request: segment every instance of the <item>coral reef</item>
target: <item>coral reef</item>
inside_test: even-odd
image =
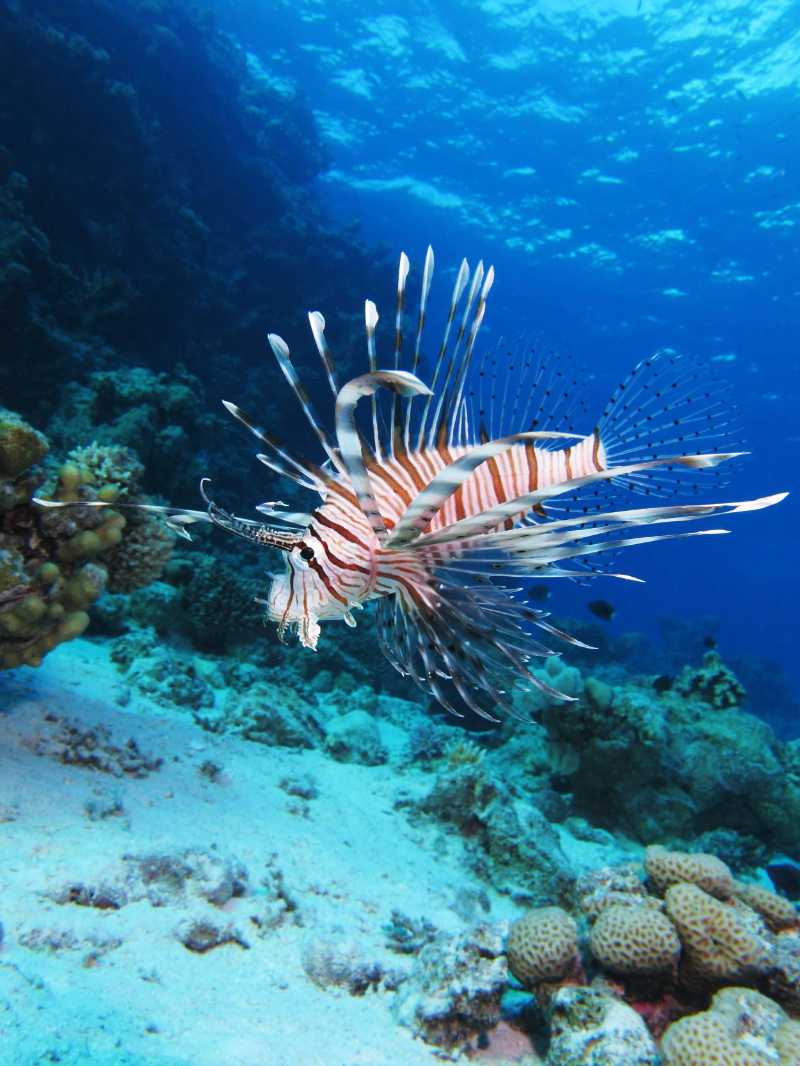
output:
[[[111,503],[134,492],[141,466],[129,451],[92,445],[74,452],[50,475],[38,465],[47,454],[47,440],[15,413],[0,412],[0,668],[39,664],[44,656],[57,645],[80,635],[89,623],[88,610],[115,576],[125,573],[127,586],[135,587],[156,577],[171,548],[161,539],[149,544],[126,536],[126,519],[116,509],[85,506],[95,501]],[[65,510],[41,508],[31,500],[36,493],[46,498],[76,504]]]
[[[571,811],[604,828],[625,832],[644,842],[660,839],[694,840],[708,830],[732,830],[739,838],[729,838],[732,850],[758,851],[758,840],[791,853],[800,850],[800,787],[787,772],[792,750],[779,742],[766,724],[729,701],[721,709],[706,700],[721,699],[706,688],[689,685],[685,693],[672,689],[659,695],[638,679],[625,678],[616,688],[592,677],[585,680],[582,697],[570,705],[547,705],[539,715],[549,738],[559,746],[559,775],[563,780],[560,792],[568,798]]]
[[[746,691],[734,674],[723,662],[717,652],[709,651],[703,656],[702,668],[696,669],[688,666],[684,668],[675,680],[675,691],[686,697],[697,697],[718,711],[741,705],[746,700]]]
[[[509,970],[522,985],[534,992],[549,1031],[547,1066],[575,1066],[662,1062],[656,1044],[663,1035],[663,1063],[679,1065],[797,1062],[779,1055],[800,1052],[797,1033],[800,998],[800,915],[790,903],[758,884],[735,881],[724,863],[711,854],[672,852],[662,847],[650,847],[646,854],[646,879],[634,864],[596,868],[581,876],[576,886],[579,907],[576,918],[558,907],[544,907],[529,911],[512,924],[506,946]],[[756,1057],[745,1058],[748,1047]]]

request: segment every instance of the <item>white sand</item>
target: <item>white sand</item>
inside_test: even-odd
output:
[[[0,862],[0,918],[6,933],[0,952],[0,1060],[3,1064],[92,1063],[216,1066],[415,1066],[438,1061],[433,1050],[395,1022],[390,1012],[391,991],[371,991],[360,997],[314,985],[301,967],[303,939],[336,921],[396,966],[409,966],[409,959],[386,951],[381,929],[394,908],[454,931],[465,927],[464,909],[473,889],[486,889],[464,869],[460,839],[435,828],[414,828],[393,805],[398,789],[422,787],[421,774],[336,763],[318,752],[295,752],[204,733],[191,720],[135,696],[123,710],[113,700],[120,679],[104,644],[80,640],[56,650],[40,669],[0,675],[0,819]],[[108,881],[120,868],[122,854],[216,848],[239,859],[249,871],[249,891],[220,910],[196,895],[162,908],[140,899],[114,911],[54,902],[47,894],[68,883]],[[30,740],[55,728],[42,720],[47,711],[90,725],[105,723],[118,743],[133,735],[143,751],[164,757],[164,766],[145,779],[118,778],[33,753]],[[305,926],[287,921],[259,936],[249,916],[259,910],[260,881],[273,852]],[[173,936],[176,925],[189,914],[233,923],[246,937],[250,950],[231,943],[200,954],[188,950]],[[77,948],[34,952],[18,941],[33,929],[73,934]],[[278,781],[302,773],[314,776],[320,796],[305,802],[287,794]],[[86,815],[86,802],[119,798],[123,814],[93,821]],[[490,895],[493,921],[514,915],[509,901]],[[209,781],[198,769],[209,758],[224,767],[221,782]],[[120,938],[121,945],[93,958],[92,939]]]

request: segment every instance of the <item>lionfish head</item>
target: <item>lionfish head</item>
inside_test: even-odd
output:
[[[299,536],[292,544],[283,543],[271,545],[280,548],[284,552],[285,570],[271,575],[271,581],[266,600],[260,601],[266,608],[267,617],[277,623],[279,639],[284,640],[288,632],[295,631],[301,644],[306,647],[316,649],[320,631],[319,620],[342,618],[346,611],[341,602],[333,596],[323,579],[315,568],[314,548]]]

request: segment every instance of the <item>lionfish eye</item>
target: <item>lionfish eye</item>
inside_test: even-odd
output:
[[[313,548],[305,544],[300,550],[299,554],[302,559],[309,561],[314,558],[314,552]]]

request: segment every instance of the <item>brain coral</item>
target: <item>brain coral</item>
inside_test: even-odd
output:
[[[551,906],[531,909],[512,925],[507,942],[507,954],[509,969],[524,986],[531,987],[542,981],[557,980],[567,975],[573,968],[578,960],[577,937],[577,926],[569,914],[560,907]]]
[[[681,1019],[667,1029],[662,1042],[662,1050],[665,1066],[800,1066],[800,1023],[791,1020],[777,1004],[763,995],[747,988],[727,987],[716,994],[708,1011]]]
[[[734,879],[728,866],[714,855],[703,853],[687,853],[668,850],[660,845],[647,847],[645,859],[647,874],[657,891],[663,894],[672,886],[682,882],[689,883],[720,899],[727,899],[732,895]]]
[[[681,950],[681,943],[672,922],[661,912],[650,907],[618,904],[604,909],[598,918],[590,934],[590,949],[596,960],[611,973],[622,975],[645,975],[670,972],[675,969]]]
[[[760,918],[748,908],[720,902],[696,886],[684,883],[672,886],[666,893],[666,910],[676,927],[684,948],[684,955],[691,977],[703,980],[747,983],[769,972],[773,961],[774,947]]]
[[[800,924],[800,917],[791,901],[759,885],[738,881],[734,883],[733,892],[734,896],[761,915],[773,931],[792,928]]]

